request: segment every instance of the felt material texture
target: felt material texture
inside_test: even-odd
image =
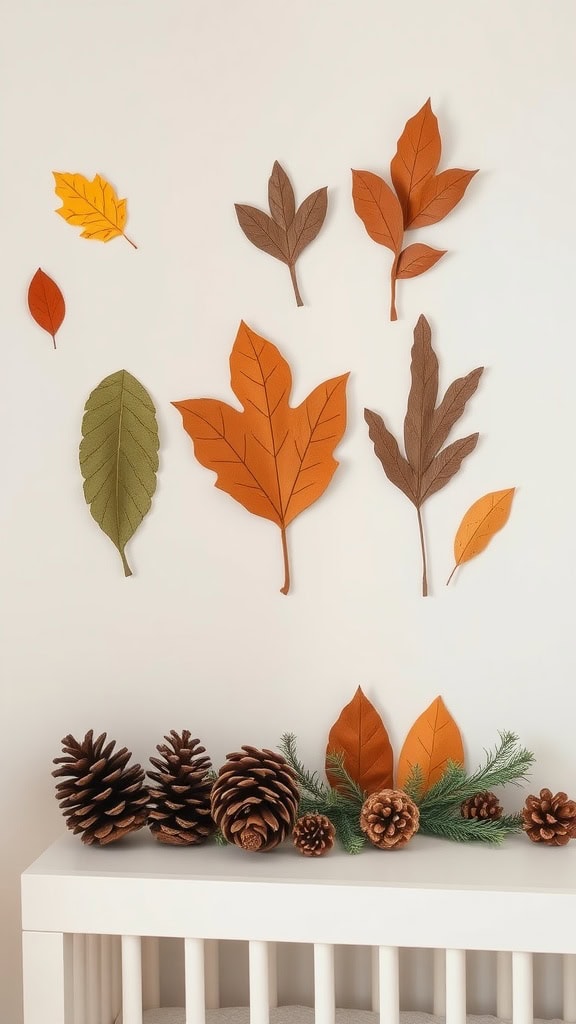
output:
[[[463,742],[460,730],[445,704],[441,696],[437,696],[418,718],[408,732],[400,753],[397,770],[397,786],[403,789],[415,764],[419,765],[422,775],[424,793],[441,778],[449,761],[464,765],[464,753]]]
[[[241,322],[230,356],[231,387],[243,408],[242,412],[218,399],[194,398],[172,403],[181,413],[184,428],[193,440],[195,456],[200,463],[217,474],[216,486],[226,492],[249,511],[274,522],[280,528],[284,561],[284,582],[280,592],[287,594],[291,585],[286,530],[289,524],[325,492],[338,465],[333,453],[346,428],[346,391],[348,373],[320,383],[296,409],[289,404],[292,382],[291,367],[273,344]]]
[[[474,557],[485,549],[496,532],[502,529],[508,520],[515,491],[515,487],[488,493],[472,504],[465,514],[457,531],[454,542],[455,565],[447,581],[449,583],[456,570],[460,565]]]
[[[62,293],[55,281],[39,267],[30,283],[28,293],[28,304],[31,315],[38,325],[49,334],[52,339],[54,349],[56,349],[56,334],[65,318],[65,301]]]
[[[349,775],[365,793],[372,793],[378,790],[391,788],[393,784],[393,752],[388,733],[382,720],[375,707],[358,687],[351,701],[344,707],[329,733],[326,755],[344,754],[344,766]],[[339,782],[326,762],[326,774],[333,788],[339,788]]]
[[[82,227],[81,237],[106,242],[120,236],[124,237],[134,249],[138,247],[124,232],[127,216],[127,199],[119,199],[112,185],[97,173],[92,181],[80,174],[54,171],[55,192],[62,201],[62,206],[55,211],[69,224]]]

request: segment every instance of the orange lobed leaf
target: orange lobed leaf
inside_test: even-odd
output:
[[[367,232],[372,239],[390,249],[396,254],[400,251],[404,231],[402,209],[398,199],[388,184],[376,174],[366,171],[352,170],[353,182],[352,190],[354,209],[363,222]]]
[[[64,320],[65,312],[65,303],[63,295],[59,287],[40,267],[34,275],[30,283],[27,296],[30,313],[38,325],[46,331],[52,338],[54,348],[56,348],[56,334]]]
[[[436,171],[441,156],[441,142],[437,119],[432,110],[429,98],[421,109],[413,117],[408,120],[397,144],[397,151],[390,165],[392,181],[402,207],[405,226],[409,224],[414,214],[414,199],[423,186]]]
[[[455,565],[447,582],[449,583],[457,567],[474,557],[486,548],[495,533],[502,529],[508,520],[516,488],[507,489],[488,493],[472,504],[465,514],[457,531],[454,542]]]
[[[411,219],[407,227],[413,229],[434,224],[441,220],[450,213],[462,198],[470,182],[478,170],[469,171],[458,169],[451,169],[442,172],[427,181],[415,199]]]
[[[229,494],[249,511],[274,522],[281,529],[285,570],[283,593],[287,593],[290,585],[286,530],[295,517],[320,497],[327,488],[338,465],[332,453],[343,435],[346,425],[346,384],[349,373],[326,381],[313,390],[300,406],[293,408],[289,404],[292,381],[290,368],[276,347],[241,322],[230,358],[231,386],[243,408],[242,412],[219,400],[202,398],[171,403],[181,412],[184,428],[193,440],[195,456],[201,464],[217,473],[216,486]]]
[[[423,775],[424,784],[423,791],[427,790],[442,776],[448,759],[460,764],[464,764],[464,752],[461,734],[455,721],[447,709],[441,696],[438,696],[414,723],[405,740],[399,758],[397,774],[397,787],[401,789],[405,784],[414,765],[419,765]]]
[[[393,788],[393,753],[388,734],[380,715],[359,686],[352,700],[344,707],[329,733],[326,754],[344,754],[344,766],[351,777],[367,794],[386,788]],[[326,765],[326,773],[333,788],[339,788],[338,782]]]

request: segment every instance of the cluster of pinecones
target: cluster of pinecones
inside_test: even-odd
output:
[[[106,743],[106,733],[95,738],[91,730],[80,743],[69,734],[62,740],[64,756],[55,759],[56,795],[69,828],[87,844],[107,845],[147,825],[156,839],[165,844],[185,846],[203,843],[217,828],[226,841],[249,851],[269,851],[291,836],[295,847],[305,856],[321,856],[334,846],[335,826],[325,815],[312,813],[298,817],[299,789],[296,773],[279,752],[247,746],[229,755],[216,776],[203,746],[185,729],[181,734],[173,730],[157,748],[160,756],[149,759],[155,770],[146,772],[152,784],[145,784],[145,772],[139,764],[129,765],[131,754],[126,748],[114,751],[115,741]],[[401,790],[386,789],[369,795],[361,808],[360,827],[373,844],[382,849],[403,848],[419,829],[419,807]],[[532,841],[561,846],[576,836],[576,804],[564,794],[542,789],[539,796],[528,796],[523,811],[523,827]],[[495,794],[478,793],[462,804],[461,813],[465,818],[500,818],[502,809]]]

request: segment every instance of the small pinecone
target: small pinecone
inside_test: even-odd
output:
[[[576,801],[569,800],[566,793],[559,792],[554,795],[549,789],[545,788],[540,791],[539,796],[531,795],[527,797],[522,813],[523,819],[523,829],[534,843],[541,842],[547,845],[560,846],[566,845],[571,838],[576,838]]]
[[[495,820],[501,818],[503,813],[503,809],[499,802],[498,798],[494,793],[487,791],[478,793],[462,802],[460,809],[462,817],[466,819],[491,820]]]
[[[330,851],[334,845],[335,827],[326,815],[319,814],[306,814],[299,818],[293,828],[293,844],[304,856],[320,856]]]
[[[148,811],[148,823],[155,838],[162,843],[173,845],[196,845],[204,842],[214,829],[210,811],[210,795],[212,784],[207,775],[212,765],[199,739],[191,739],[191,733],[185,729],[181,735],[172,729],[169,736],[165,736],[166,744],[156,745],[162,759],[150,757],[151,764],[159,770],[155,772],[148,771],[147,776],[157,784],[155,788],[150,788],[150,805]]]
[[[53,763],[63,765],[51,774],[64,779],[56,785],[56,796],[65,817],[67,826],[75,834],[80,834],[84,844],[107,845],[146,825],[148,793],[144,785],[144,772],[139,764],[126,767],[132,755],[125,747],[113,753],[115,740],[105,746],[106,732],[93,741],[93,730],[89,730],[81,744],[71,734],[62,739],[64,757],[55,758]]]
[[[369,795],[361,808],[360,826],[372,843],[382,849],[399,848],[406,845],[419,828],[419,809],[407,794],[400,790],[386,789]]]
[[[247,850],[264,852],[272,849],[281,843],[291,831],[295,822],[299,798],[296,773],[280,754],[266,749],[261,750],[250,746],[243,746],[240,751],[229,754],[213,785],[211,799],[212,816],[227,841]]]

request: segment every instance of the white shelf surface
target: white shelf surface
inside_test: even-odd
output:
[[[418,835],[403,850],[385,851],[369,848],[355,857],[336,849],[321,859],[304,858],[289,844],[269,853],[248,853],[232,847],[171,848],[159,844],[144,830],[107,848],[84,847],[78,837],[66,834],[41,855],[22,876],[22,910],[24,930],[284,941],[576,953],[576,842],[563,848],[539,847],[523,836],[512,837],[500,847],[453,843]]]

